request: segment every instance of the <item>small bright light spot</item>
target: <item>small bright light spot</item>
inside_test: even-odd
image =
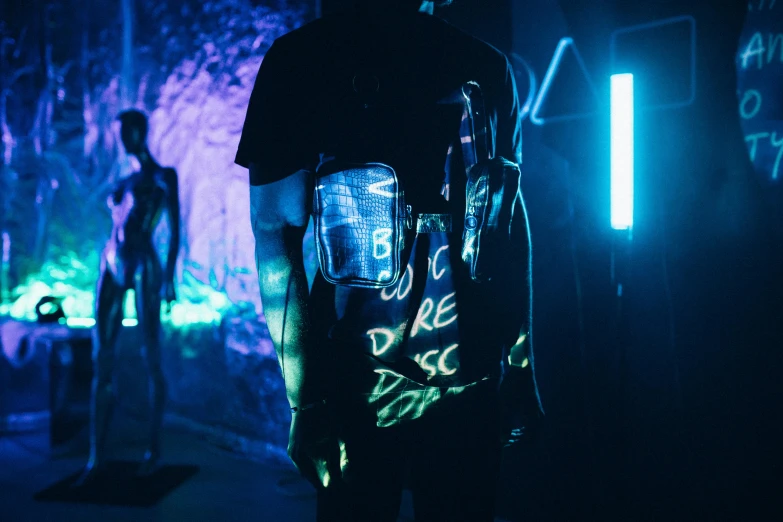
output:
[[[344,473],[348,466],[349,461],[346,450],[346,445],[344,441],[340,441],[340,470]]]
[[[45,302],[47,303],[44,303],[39,306],[39,310],[42,315],[49,315],[55,313],[57,309],[56,305],[50,302]]]
[[[125,295],[123,306],[123,316],[127,318],[137,318],[136,302],[135,289],[128,289]]]
[[[138,325],[138,320],[134,318],[124,318],[122,321],[122,325],[125,327],[133,327]]]
[[[633,228],[634,170],[634,91],[632,74],[616,74],[611,76],[611,226],[617,230],[627,230]]]
[[[95,320],[90,318],[68,318],[66,322],[67,326],[74,328],[92,328],[95,324]]]

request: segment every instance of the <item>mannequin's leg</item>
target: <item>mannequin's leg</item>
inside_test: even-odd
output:
[[[160,294],[161,286],[160,267],[155,263],[151,261],[145,265],[144,271],[136,279],[136,305],[140,331],[143,337],[143,354],[148,372],[148,393],[150,408],[150,420],[149,445],[139,474],[148,474],[154,471],[160,457],[160,443],[162,419],[166,393],[165,382],[161,367],[161,350],[160,346],[161,324],[160,316],[161,304],[161,298]]]
[[[113,411],[114,401],[112,379],[116,349],[116,340],[122,324],[123,301],[125,289],[118,285],[110,271],[104,269],[99,280],[96,295],[96,323],[93,333],[93,370],[90,424],[90,457],[84,473],[76,484],[82,484],[94,476],[103,461],[107,433]]]

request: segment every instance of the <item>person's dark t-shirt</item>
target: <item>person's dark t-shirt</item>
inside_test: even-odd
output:
[[[470,80],[479,84],[484,97],[495,155],[521,163],[521,134],[518,99],[511,68],[503,53],[433,16],[421,13],[391,13],[383,16],[351,12],[317,20],[276,40],[264,58],[252,94],[236,159],[238,165],[258,164],[251,185],[270,184],[303,169],[313,171],[325,158],[386,163],[394,168],[414,213],[448,213],[449,204],[442,194],[451,187],[464,190],[464,166],[460,152],[460,129],[464,113],[462,86]],[[486,378],[501,366],[499,355],[493,369],[476,363],[478,351],[502,353],[504,339],[493,331],[479,332],[483,325],[494,331],[492,320],[479,318],[481,311],[464,312],[475,297],[461,290],[469,285],[459,257],[459,238],[456,232],[418,235],[406,271],[396,286],[382,290],[333,287],[321,280],[313,286],[313,299],[325,294],[335,314],[325,330],[350,367],[366,367],[377,376],[365,392],[377,402],[383,425],[419,415],[434,399]],[[507,306],[516,306],[511,294]]]

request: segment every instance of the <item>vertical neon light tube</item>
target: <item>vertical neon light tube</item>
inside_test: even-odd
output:
[[[616,74],[611,76],[611,224],[613,229],[620,230],[630,230],[633,226],[634,174],[634,91],[632,74]]]

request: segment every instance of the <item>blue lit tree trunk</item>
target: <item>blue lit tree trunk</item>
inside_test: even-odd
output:
[[[123,109],[127,108],[133,105],[134,95],[134,59],[133,55],[134,23],[134,4],[133,0],[122,0],[123,37],[122,44],[123,51],[122,56],[121,97],[121,104]]]
[[[54,99],[53,94],[56,89],[56,83],[54,66],[52,59],[51,17],[52,7],[48,0],[42,0],[39,5],[39,62],[41,71],[38,78],[39,94],[35,119],[32,134],[35,154],[45,161],[45,154],[53,140],[53,132],[52,123],[54,111]],[[50,187],[46,184],[47,172],[34,172],[36,179],[36,227],[32,249],[32,262],[36,265],[43,264],[46,247],[46,235],[48,219],[47,197]],[[45,169],[45,162],[41,162],[39,169]]]
[[[90,84],[90,50],[89,46],[90,42],[89,36],[90,32],[90,19],[89,14],[91,6],[90,0],[84,0],[83,6],[82,27],[82,33],[80,55],[81,84],[83,107],[82,111],[84,126],[84,141],[83,152],[86,165],[88,169],[88,175],[92,173],[91,148],[91,143],[92,139],[98,140],[91,136],[91,132],[97,134],[98,131],[95,125],[91,99]]]
[[[38,77],[38,90],[39,94],[34,125],[32,136],[36,154],[41,157],[48,147],[50,140],[51,123],[54,110],[52,92],[54,85],[54,70],[52,62],[52,45],[50,31],[50,22],[51,4],[46,0],[42,0],[39,4],[39,55],[40,73]]]

